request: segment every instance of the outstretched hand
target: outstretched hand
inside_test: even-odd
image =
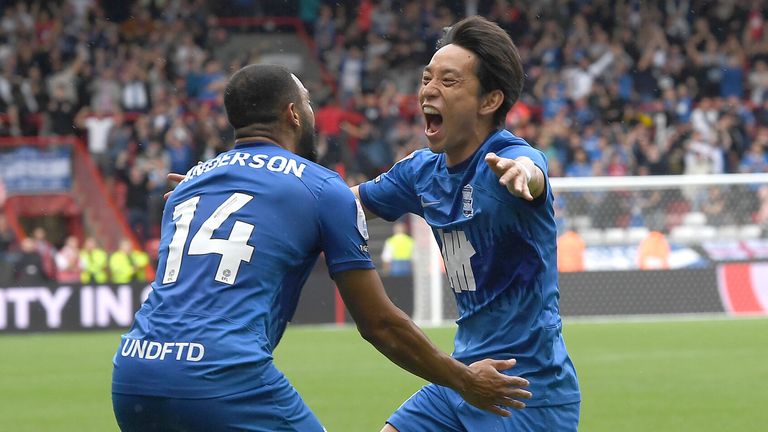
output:
[[[529,383],[526,379],[520,377],[506,375],[500,372],[512,368],[516,363],[515,359],[501,360],[484,359],[470,364],[471,376],[470,381],[464,390],[459,392],[463,399],[476,407],[505,417],[512,415],[505,407],[510,407],[516,409],[523,409],[526,405],[519,399],[530,399],[532,394],[523,388],[528,387]]]
[[[167,179],[172,182],[178,183],[182,181],[185,177],[185,175],[181,174],[174,173],[170,173],[167,175]],[[164,199],[167,200],[173,192],[173,190],[170,191],[164,194]]]
[[[532,173],[518,160],[500,157],[494,153],[488,153],[485,157],[485,161],[491,169],[499,178],[499,182],[502,186],[506,187],[509,192],[515,196],[530,201],[534,199],[528,184],[530,182]]]

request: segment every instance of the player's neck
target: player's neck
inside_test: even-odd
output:
[[[462,163],[473,156],[477,150],[481,147],[491,134],[495,133],[497,129],[492,127],[486,128],[478,128],[463,145],[453,149],[445,151],[446,159],[446,166],[451,167],[458,165]]]
[[[282,146],[282,145],[273,138],[267,136],[261,135],[252,135],[250,136],[239,137],[235,139],[234,144],[236,145],[244,143],[259,142],[267,142]]]
[[[256,124],[240,128],[235,130],[235,139],[234,144],[237,145],[242,143],[255,142],[268,142],[279,146],[293,152],[294,150],[292,135],[279,125],[275,126],[271,125],[267,126]]]
[[[296,154],[295,148],[292,146],[285,145],[277,139],[268,136],[258,135],[253,135],[255,136],[239,137],[235,139],[234,144],[236,146],[240,144],[251,143],[268,143],[273,144],[279,147],[289,151]]]

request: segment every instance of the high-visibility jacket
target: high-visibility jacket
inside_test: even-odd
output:
[[[148,254],[146,252],[138,250],[134,250],[130,255],[131,261],[134,267],[134,280],[141,282],[145,282],[147,279],[147,268],[150,262]]]
[[[119,284],[129,283],[135,281],[146,281],[146,267],[149,263],[149,257],[144,251],[133,251],[129,254],[118,250],[111,255],[109,261],[109,266],[112,282]]]
[[[388,238],[385,243],[385,246],[388,250],[388,256],[386,258],[393,260],[404,261],[411,260],[414,246],[414,240],[407,234],[402,233],[400,234],[395,234]]]
[[[107,269],[108,263],[108,255],[103,249],[97,248],[89,251],[84,250],[80,252],[80,256],[82,267],[81,279],[82,283],[107,283],[108,281]]]
[[[659,269],[669,269],[669,264],[670,246],[664,234],[656,231],[651,231],[645,239],[640,244],[638,251],[638,265],[640,269],[648,270]]]
[[[574,231],[567,231],[557,239],[557,253],[558,271],[563,272],[575,272],[584,271],[585,267],[584,262],[585,243],[579,234]]]
[[[114,252],[113,252],[109,259],[109,266],[112,283],[120,284],[129,283],[133,280],[135,270],[128,254],[119,250]]]

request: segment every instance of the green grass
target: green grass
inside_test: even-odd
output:
[[[763,319],[623,323],[570,322],[566,326],[566,340],[579,373],[583,396],[581,431],[768,431],[768,319]],[[117,345],[118,333],[91,333],[87,334],[15,335],[0,337],[0,431],[116,431],[112,415],[109,391],[112,355]],[[392,365],[360,338],[354,330],[305,327],[289,329],[276,354],[278,364],[331,432],[354,431],[378,431],[387,415],[424,383]],[[452,329],[434,329],[427,332],[445,350],[451,347]]]

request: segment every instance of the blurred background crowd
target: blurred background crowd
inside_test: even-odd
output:
[[[763,2],[755,0],[580,1],[576,0],[382,0],[340,1],[304,0],[281,2],[250,0],[150,0],[103,2],[93,0],[0,1],[0,136],[77,135],[85,140],[89,151],[142,244],[158,236],[167,172],[185,172],[196,163],[229,148],[233,136],[223,111],[221,91],[230,73],[261,58],[258,47],[243,47],[235,57],[222,58],[217,51],[235,34],[251,29],[217,19],[221,17],[299,16],[324,79],[307,82],[315,104],[321,163],[342,173],[352,185],[373,177],[410,152],[425,146],[423,119],[415,97],[421,70],[432,54],[444,27],[467,15],[480,14],[500,24],[517,44],[527,73],[524,92],[507,117],[506,127],[548,155],[550,176],[592,176],[745,173],[768,171],[768,30]],[[768,218],[768,192],[756,192],[745,213]],[[19,242],[1,241],[2,253],[21,249]],[[572,202],[571,211],[578,211],[579,202]]]

